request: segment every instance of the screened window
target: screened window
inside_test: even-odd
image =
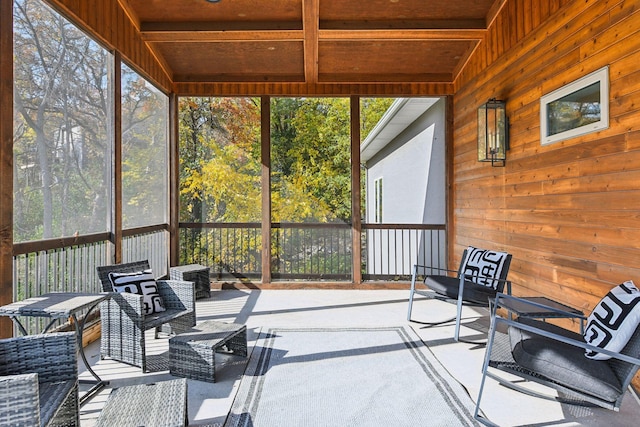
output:
[[[350,103],[348,98],[273,98],[271,102],[271,134],[272,198],[273,220],[279,222],[319,223],[332,222],[351,223],[351,194]]]
[[[350,278],[352,267],[351,237],[350,226],[352,216],[351,189],[350,99],[346,98],[272,98],[271,103],[271,193],[272,221],[276,223],[272,231],[271,247],[272,279],[346,280]]]
[[[260,277],[262,271],[261,198],[261,183],[262,173],[260,132],[261,126],[260,99],[242,97],[224,98],[186,97],[179,100],[180,217],[180,221],[185,224],[181,230],[181,250],[180,259],[183,264],[198,263],[210,266],[219,276],[228,275],[232,277]]]
[[[109,68],[113,62],[112,56],[68,21],[38,0],[15,0],[14,5],[14,209],[14,242],[20,242],[93,233],[107,230],[108,224],[110,177],[112,88],[109,87]]]
[[[130,68],[123,64],[122,71],[122,194],[123,228],[129,228],[166,223],[168,210],[168,97]]]
[[[180,222],[259,222],[261,218],[261,163],[260,122],[260,100],[253,98],[203,98],[192,97],[180,99],[180,136],[179,140],[180,160]]]

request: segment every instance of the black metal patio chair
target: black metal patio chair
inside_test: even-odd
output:
[[[463,305],[480,306],[489,307],[496,294],[504,291],[506,285],[508,295],[511,294],[511,282],[506,280],[513,255],[507,253],[475,248],[471,246],[464,250],[458,270],[450,270],[438,267],[419,265],[414,265],[411,283],[407,320],[432,326],[449,322],[455,319],[456,323],[454,335],[454,340],[459,341],[460,325]],[[426,297],[438,299],[457,304],[456,316],[435,322],[425,322],[412,320],[412,311],[415,294]],[[427,289],[417,289],[416,284],[421,275],[424,275],[424,284]]]
[[[503,385],[526,394],[569,404],[595,406],[618,411],[631,382],[640,367],[640,324],[636,326],[627,344],[619,352],[607,350],[587,343],[583,335],[539,319],[521,317],[514,320],[511,315],[504,317],[496,315],[496,309],[502,306],[502,299],[515,301],[519,304],[532,305],[538,309],[540,305],[521,298],[498,294],[492,310],[492,319],[482,371],[482,377],[474,415],[477,420],[487,425],[495,425],[481,414],[480,406],[487,376]],[[527,387],[526,381],[535,382],[556,391],[556,395]],[[586,351],[599,353],[611,358],[604,360],[596,360],[585,356]],[[525,381],[518,381],[508,376],[504,377],[495,371],[507,373]],[[561,311],[551,307],[543,307],[548,312]],[[562,312],[563,317],[570,317],[568,312]]]

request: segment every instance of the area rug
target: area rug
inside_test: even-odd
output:
[[[338,426],[459,426],[478,425],[472,416],[474,404],[462,386],[446,371],[411,328],[395,327],[328,329],[290,329],[282,328],[263,330],[250,357],[248,365],[225,425],[229,427]]]

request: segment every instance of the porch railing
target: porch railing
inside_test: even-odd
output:
[[[218,279],[260,279],[262,270],[262,259],[261,252],[262,244],[261,227],[260,223],[180,223],[180,264],[200,264],[209,267],[212,277]]]
[[[362,280],[410,280],[414,264],[428,265],[439,268],[446,268],[447,263],[446,254],[446,225],[432,224],[363,224],[362,241]]]
[[[51,292],[82,292],[97,293],[102,291],[96,271],[97,266],[111,264],[113,252],[109,233],[99,233],[84,236],[19,243],[13,245],[13,300],[17,301]],[[160,276],[167,274],[168,246],[168,233],[165,225],[125,231],[123,239],[123,261],[149,259],[155,275]],[[29,317],[20,319],[29,333],[36,333],[42,330],[47,322],[43,319]],[[60,322],[53,327],[60,326]]]
[[[350,225],[335,223],[311,223],[307,224],[273,223],[272,228],[272,246],[271,250],[272,270],[272,280],[319,280],[350,281],[352,276],[352,242]]]
[[[271,234],[271,268],[273,280],[321,280],[350,281],[352,277],[352,249],[351,226],[347,224],[305,224],[273,223]],[[441,267],[446,265],[446,231],[444,225],[404,224],[363,224],[362,239],[362,270],[363,280],[410,280],[412,264],[419,263]],[[261,235],[259,223],[180,223],[180,264],[198,263],[210,267],[212,276],[218,280],[261,279]]]
[[[169,244],[169,234],[167,225],[162,224],[160,225],[137,228],[123,231],[122,254],[122,262],[131,262],[143,260],[148,260],[151,268],[155,277],[161,277],[168,276]]]
[[[101,292],[96,272],[96,266],[110,264],[113,258],[109,232],[90,235],[14,244],[13,268],[14,302],[49,292]],[[273,223],[271,234],[272,280],[317,280],[350,281],[352,277],[352,248],[351,227],[347,224],[295,224]],[[444,225],[362,224],[362,280],[409,280],[413,263],[446,266],[446,234]],[[180,260],[182,264],[199,263],[210,267],[214,278],[240,280],[245,279],[260,280],[262,268],[262,237],[259,223],[243,224],[180,224]],[[168,270],[169,235],[166,224],[124,231],[122,252],[123,262],[148,259],[156,276],[165,276]],[[31,334],[41,330],[44,324],[36,319],[22,319]]]

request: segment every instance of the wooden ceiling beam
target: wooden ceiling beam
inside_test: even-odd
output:
[[[318,30],[314,31],[306,28],[302,30],[203,30],[197,29],[181,30],[169,29],[145,30],[141,32],[143,39],[148,42],[185,42],[196,41],[200,42],[251,41],[279,41],[283,40],[298,41],[305,41],[305,48],[311,47],[319,41],[340,40],[358,40],[387,41],[410,40],[482,40],[486,34],[486,30]]]
[[[345,84],[321,83],[316,84],[300,83],[279,83],[275,82],[259,83],[211,82],[176,82],[174,89],[177,95],[182,96],[257,96],[261,95],[284,96],[346,96],[350,95],[373,96],[436,96],[453,95],[454,85],[450,83],[383,83],[379,82],[370,84],[352,83]]]
[[[362,84],[365,83],[371,84],[382,83],[447,83],[452,80],[452,75],[447,73],[422,73],[408,74],[396,73],[392,74],[374,73],[352,73],[347,72],[343,73],[321,73],[319,76],[319,83],[343,84],[358,83]]]
[[[238,83],[243,83],[288,82],[300,83],[304,82],[304,77],[301,75],[291,74],[293,75],[277,74],[239,74],[220,73],[204,75],[200,74],[195,76],[191,75],[174,74],[174,83],[207,82],[209,83],[214,82],[225,83],[223,82]]]
[[[191,21],[183,22],[179,21],[173,22],[142,22],[140,28],[142,32],[152,33],[157,32],[205,31],[210,31],[214,32],[219,31],[262,31],[295,30],[302,30],[303,27],[301,21],[294,21],[200,21]]]
[[[318,82],[318,52],[319,30],[319,0],[303,0],[302,6],[303,12],[304,46],[304,59],[305,81],[308,83],[314,84]]]
[[[131,6],[128,0],[119,0],[117,1],[124,12],[135,27],[139,30],[140,28],[140,20],[137,14]]]
[[[181,31],[165,30],[167,31],[158,30],[156,31],[145,31],[141,32],[143,40],[150,42],[215,42],[238,41],[304,41],[304,32],[301,30],[262,30],[258,31],[252,30],[248,31],[244,30],[234,31],[196,30],[185,30]]]
[[[395,40],[482,40],[485,36],[487,30],[442,30],[424,29],[402,30],[325,30],[321,29],[319,32],[319,39],[323,41],[328,40]]]
[[[453,30],[474,29],[478,30],[487,29],[486,21],[482,19],[457,19],[409,20],[405,19],[401,20],[393,20],[320,20],[320,29],[343,30],[399,30],[420,29],[433,30],[437,29],[444,30]]]

